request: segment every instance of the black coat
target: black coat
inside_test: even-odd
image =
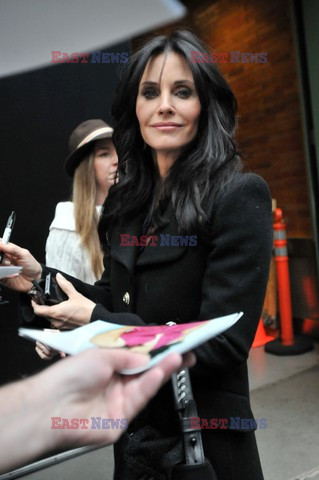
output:
[[[213,235],[208,243],[199,236],[197,246],[147,246],[140,254],[138,246],[120,246],[120,234],[141,235],[145,212],[113,231],[109,243],[108,253],[105,258],[105,270],[101,279],[92,287],[72,279],[74,286],[82,293],[98,303],[93,312],[91,320],[102,319],[115,323],[139,325],[148,324],[164,324],[169,321],[180,323],[213,318],[241,311],[245,314],[232,328],[196,349],[197,364],[191,371],[193,390],[200,417],[222,419],[232,417],[247,419],[253,418],[250,406],[247,369],[246,362],[261,314],[268,275],[272,248],[272,223],[271,200],[267,184],[256,174],[239,174],[212,210],[208,201],[207,210]],[[131,428],[134,432],[146,424],[168,436],[177,432],[170,386],[166,385],[134,423]],[[177,235],[177,225],[172,214],[170,224],[156,234]],[[255,427],[248,424],[248,431]]]

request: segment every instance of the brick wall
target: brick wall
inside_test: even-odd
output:
[[[259,0],[196,0],[183,0],[190,13],[179,23],[159,30],[155,33],[167,33],[175,27],[189,27],[208,44],[210,51],[228,53],[227,63],[219,63],[220,68],[237,96],[239,108],[239,118],[237,140],[244,157],[245,168],[261,175],[269,184],[273,198],[277,199],[277,205],[283,209],[288,235],[296,237],[311,237],[312,235],[303,144],[299,90],[297,79],[296,52],[293,41],[292,24],[289,0],[271,0],[267,2]],[[267,52],[267,63],[230,63],[232,51],[255,53]],[[147,35],[134,40],[133,45],[136,50]]]

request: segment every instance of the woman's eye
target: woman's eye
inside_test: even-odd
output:
[[[181,98],[189,98],[191,96],[192,92],[190,89],[186,88],[182,88],[178,90],[177,89],[176,95]]]
[[[148,88],[142,91],[142,95],[147,99],[151,99],[156,98],[156,97],[158,93],[156,89],[154,88]]]

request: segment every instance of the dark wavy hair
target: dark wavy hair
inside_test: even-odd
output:
[[[207,231],[208,223],[203,207],[206,197],[213,198],[232,178],[241,168],[241,163],[234,140],[237,104],[236,99],[230,87],[214,63],[195,63],[191,61],[192,51],[209,52],[193,33],[179,29],[168,36],[158,36],[150,40],[136,53],[131,58],[124,71],[117,88],[112,107],[114,126],[113,141],[118,154],[119,162],[120,182],[111,188],[105,203],[99,227],[101,242],[105,242],[105,235],[119,219],[133,216],[149,205],[147,223],[154,231],[167,222],[165,215],[168,206],[171,202],[181,234],[200,230]],[[140,81],[149,59],[162,53],[166,55],[170,52],[178,53],[185,58],[192,72],[201,107],[197,136],[185,149],[170,169],[168,175],[160,182],[158,169],[152,158],[151,149],[144,144],[135,110]]]

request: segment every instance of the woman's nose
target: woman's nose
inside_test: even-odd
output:
[[[158,112],[161,114],[169,113],[170,114],[174,113],[174,108],[172,104],[171,99],[169,95],[162,95],[160,98],[160,103],[158,108]]]
[[[114,147],[112,154],[112,166],[117,166],[118,164],[118,156],[116,151]]]

